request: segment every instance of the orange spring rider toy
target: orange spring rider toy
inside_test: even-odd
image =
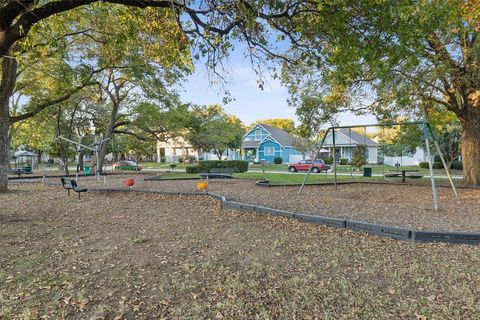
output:
[[[208,182],[206,181],[201,181],[196,184],[198,190],[202,191],[206,191],[208,187]]]

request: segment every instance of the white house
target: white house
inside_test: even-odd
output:
[[[402,166],[417,165],[421,162],[423,162],[427,161],[427,155],[424,149],[418,146],[413,154],[398,156],[384,156],[383,159],[384,164],[388,165],[389,166],[394,166],[398,163]]]
[[[379,144],[376,142],[368,138],[368,137],[348,128],[335,129],[335,147],[336,159],[342,158],[346,159],[351,160],[354,148],[360,145],[366,146],[366,152],[365,156],[368,164],[377,164],[379,161],[379,151],[378,153]],[[322,147],[329,150],[331,155],[333,151],[333,133],[330,131],[326,138]]]
[[[218,160],[218,157],[212,152],[199,152],[193,148],[190,142],[181,137],[173,138],[169,139],[165,142],[157,142],[157,162],[161,162],[162,155],[165,157],[167,162],[178,162],[179,158],[194,157],[196,159],[211,160]],[[240,158],[235,151],[230,150],[226,150],[221,160],[236,160]]]
[[[167,162],[177,162],[180,157],[184,158],[189,156],[198,157],[197,152],[193,148],[190,143],[181,137],[171,138],[166,141],[157,141],[157,162],[161,162],[162,155],[164,156]]]

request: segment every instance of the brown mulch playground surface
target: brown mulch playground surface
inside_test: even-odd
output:
[[[226,196],[229,200],[264,206],[301,213],[320,215],[421,230],[480,232],[480,190],[466,189],[458,189],[462,201],[457,202],[452,189],[444,187],[437,188],[439,196],[439,210],[434,210],[431,186],[418,186],[393,184],[353,184],[339,185],[336,190],[332,185],[318,186],[306,186],[303,193],[298,195],[298,186],[280,187],[257,187],[254,180],[235,180],[211,180],[208,190]],[[79,185],[102,188],[125,188],[121,181],[132,177],[136,180],[134,188],[151,190],[195,192],[198,180],[148,181],[143,180],[150,175],[117,175],[106,177],[106,183],[98,182],[92,178],[86,178],[80,179]],[[56,178],[49,181],[58,183]]]
[[[218,201],[202,196],[157,195],[132,193],[86,193],[80,201],[61,188],[37,184],[11,184],[12,192],[0,196],[0,319],[348,319],[476,319],[480,317],[480,248],[476,246],[441,244],[416,244],[299,222],[284,218],[221,209]],[[250,181],[234,181],[225,185],[221,182],[212,183],[210,187],[243,201],[256,191],[261,199],[271,198],[267,204],[282,203],[293,188],[255,188]],[[324,203],[325,195],[333,195],[328,189],[310,187],[304,199]],[[192,192],[194,181],[177,182],[148,182],[152,187],[168,189],[174,185]],[[361,209],[366,201],[363,188],[349,192],[358,196],[336,201],[359,203]],[[393,197],[389,189],[375,189],[385,197]],[[428,207],[427,197],[418,197],[422,206]],[[468,195],[477,197],[476,193],[467,192],[463,196],[469,201]],[[118,185],[118,181],[110,178],[111,185]]]

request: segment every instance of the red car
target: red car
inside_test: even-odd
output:
[[[291,172],[304,171],[308,171],[310,168],[312,164],[312,160],[302,160],[296,163],[289,163],[288,166],[288,170]],[[311,172],[316,173],[318,173],[322,171],[328,170],[328,168],[325,164],[323,160],[319,159],[316,159],[314,163]]]
[[[138,171],[142,170],[142,166],[132,161],[120,161],[118,162],[113,164],[113,169],[116,170],[138,170]]]

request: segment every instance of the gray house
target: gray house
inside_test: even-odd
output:
[[[366,136],[357,132],[352,129],[343,128],[335,130],[336,159],[343,158],[351,160],[353,152],[353,149],[357,146],[362,145],[366,146],[366,154],[365,154],[368,164],[374,164],[378,163],[378,152],[379,144]],[[331,155],[333,151],[333,135],[331,131],[327,136],[322,148],[328,149]]]

